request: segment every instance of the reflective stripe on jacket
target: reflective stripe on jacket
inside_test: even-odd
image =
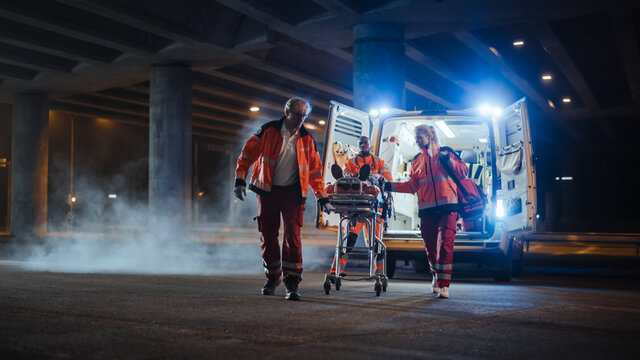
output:
[[[370,154],[366,156],[357,155],[355,158],[350,159],[346,162],[344,171],[352,174],[353,175],[357,175],[364,164],[369,164],[371,167],[371,174],[376,175],[378,174],[383,176],[386,180],[391,181],[392,179],[391,173],[389,169],[383,160]]]
[[[454,209],[458,203],[457,192],[457,187],[454,181],[449,176],[445,168],[441,163],[439,157],[440,153],[439,151],[431,157],[425,149],[421,149],[421,154],[414,159],[411,168],[409,181],[400,183],[391,183],[392,191],[404,193],[413,193],[418,192],[418,200],[419,212],[421,216],[426,212],[445,206]],[[442,151],[449,155],[451,167],[454,173],[461,178],[467,177],[468,172],[468,167],[464,162],[460,161],[454,156],[450,156],[447,151]]]
[[[250,182],[250,189],[259,194],[269,193],[273,182],[275,165],[283,143],[280,132],[285,118],[264,124],[259,131],[246,142],[237,161],[236,174],[236,185],[246,185],[245,181],[250,167],[254,165]],[[299,130],[300,136],[296,143],[296,148],[302,199],[307,197],[308,186],[312,186],[315,196],[320,198],[323,191],[322,164],[314,140],[302,125]]]

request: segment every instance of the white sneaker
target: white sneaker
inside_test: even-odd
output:
[[[449,294],[448,287],[442,287],[438,293],[438,298],[449,298]]]
[[[440,290],[440,289],[436,284],[436,276],[432,277],[432,281],[431,288],[432,293],[437,294]]]

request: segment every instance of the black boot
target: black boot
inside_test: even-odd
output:
[[[292,276],[290,276],[285,279],[285,288],[286,292],[285,299],[293,301],[299,301],[300,299],[300,295],[298,292],[298,279]]]
[[[268,280],[264,285],[261,291],[262,295],[273,295],[277,286],[281,283],[281,279],[276,280],[278,281],[272,281]]]

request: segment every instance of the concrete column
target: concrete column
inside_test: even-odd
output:
[[[49,135],[49,112],[47,98],[44,94],[18,94],[14,96],[13,111],[11,191],[11,206],[10,227],[11,235],[18,237],[42,236],[46,235],[47,201],[48,155]]]
[[[405,64],[404,25],[397,23],[367,23],[354,26],[354,77],[353,81],[354,97],[354,107],[366,111],[375,108],[385,107],[405,109]]]
[[[169,65],[155,65],[151,67],[150,86],[149,178],[149,197],[150,225],[153,229],[181,233],[190,229],[192,216],[192,185],[191,181],[192,171],[191,90],[192,86],[190,66],[171,64]]]

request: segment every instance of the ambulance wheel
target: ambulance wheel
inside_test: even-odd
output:
[[[329,295],[330,293],[331,288],[331,284],[327,275],[325,275],[325,279],[323,285],[325,292],[326,295]]]
[[[388,251],[387,254],[387,268],[386,270],[388,279],[389,278],[393,278],[394,275],[396,270],[396,255],[394,251]]]
[[[500,282],[507,282],[511,281],[512,277],[512,260],[510,256],[503,256],[496,265],[496,268],[494,272],[494,280]]]
[[[428,272],[429,268],[428,263],[426,260],[420,259],[414,259],[412,260],[411,261],[411,265],[415,272],[419,274],[423,274]]]
[[[339,277],[337,277],[335,281],[335,288],[338,292],[340,290],[341,286],[341,278]]]
[[[381,282],[378,279],[375,284],[374,289],[376,293],[376,296],[380,296],[382,288]]]

